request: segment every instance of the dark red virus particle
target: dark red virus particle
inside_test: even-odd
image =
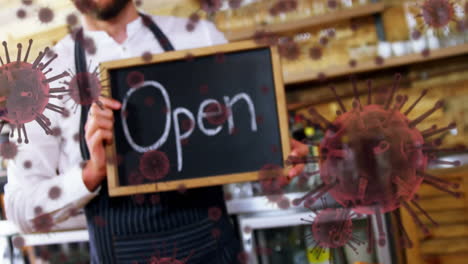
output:
[[[107,221],[101,216],[99,215],[97,215],[93,217],[94,224],[99,227],[101,227],[101,228],[106,226],[107,225]]]
[[[351,59],[349,62],[349,66],[353,68],[355,68],[357,65],[357,61],[355,59]]]
[[[185,60],[188,62],[193,62],[195,58],[195,56],[191,53],[187,53],[185,57]]]
[[[70,30],[72,30],[71,35],[72,39],[77,42],[80,42],[84,49],[88,54],[92,55],[96,54],[97,50],[97,48],[94,39],[90,37],[84,35],[80,29],[81,28],[77,28],[73,29]]]
[[[436,111],[444,106],[443,102],[439,101],[430,109],[417,118],[411,120],[407,117],[427,93],[427,89],[423,91],[420,97],[405,110],[402,110],[408,101],[406,96],[396,94],[402,75],[396,75],[394,83],[384,96],[385,100],[378,102],[373,101],[372,94],[373,90],[371,81],[367,82],[367,103],[361,102],[359,96],[357,80],[352,79],[354,98],[351,110],[347,109],[333,86],[330,87],[340,107],[339,114],[335,121],[331,122],[321,115],[312,107],[308,112],[318,120],[326,132],[324,138],[321,142],[319,156],[305,157],[289,157],[287,163],[291,165],[302,163],[320,163],[320,177],[323,183],[320,187],[293,202],[296,206],[306,201],[308,207],[313,204],[327,192],[343,207],[352,209],[356,213],[369,215],[376,214],[379,233],[379,245],[384,239],[382,220],[382,214],[392,212],[401,207],[407,210],[426,235],[430,234],[427,227],[423,224],[410,204],[417,208],[424,216],[430,217],[418,204],[415,195],[422,183],[428,184],[438,189],[446,192],[456,197],[461,197],[460,193],[450,189],[456,189],[460,186],[424,172],[429,163],[444,164],[458,166],[460,162],[440,160],[435,155],[439,153],[444,153],[448,149],[437,149],[441,142],[440,138],[434,139],[433,136],[446,132],[456,127],[454,122],[445,127],[420,131],[415,127]]]
[[[152,194],[150,198],[151,204],[155,205],[158,204],[159,204],[161,199],[159,194],[153,194],[153,196]]]
[[[200,89],[200,94],[203,94],[204,95],[208,93],[209,89],[208,85],[201,85],[199,91]]]
[[[73,140],[76,142],[80,142],[81,137],[79,132],[75,133],[73,136]]]
[[[282,57],[288,60],[294,60],[298,59],[301,53],[300,46],[290,38],[288,38],[288,39],[282,42],[278,45],[279,52]]]
[[[169,173],[170,169],[170,162],[165,152],[155,150],[144,153],[140,159],[139,166],[142,175],[145,178],[152,181],[156,181],[164,178]]]
[[[376,65],[380,66],[384,64],[385,60],[383,57],[379,56],[377,56],[374,61]]]
[[[356,31],[360,28],[361,25],[357,19],[351,19],[350,24],[350,26],[351,30],[355,32]]]
[[[222,210],[218,207],[210,207],[208,210],[208,216],[210,220],[215,222],[219,221],[222,215]]]
[[[187,186],[184,184],[180,184],[177,189],[177,192],[180,194],[186,194],[187,192]]]
[[[289,209],[291,207],[291,203],[290,199],[284,196],[277,202],[278,209],[279,208],[283,210]]]
[[[256,118],[256,120],[259,125],[263,124],[264,120],[264,117],[260,115],[259,114]]]
[[[456,10],[454,2],[450,0],[425,0],[420,6],[420,13],[415,16],[418,18],[422,18],[425,27],[433,29],[437,31],[448,27],[449,23],[453,21],[456,22]]]
[[[200,20],[200,16],[197,12],[193,12],[189,17],[186,27],[187,31],[192,32],[195,28],[199,22]]]
[[[329,43],[329,39],[326,37],[324,36],[320,38],[319,41],[320,45],[325,46]]]
[[[50,88],[49,83],[56,81],[68,75],[66,72],[53,77],[47,78],[46,76],[51,70],[43,72],[57,57],[57,54],[43,64],[41,61],[50,48],[45,48],[45,50],[40,52],[38,56],[32,64],[27,62],[33,40],[29,40],[29,45],[24,58],[22,58],[22,44],[17,45],[18,50],[16,61],[11,61],[6,41],[2,43],[5,51],[6,64],[0,56],[0,105],[1,119],[9,123],[11,127],[11,137],[13,137],[16,129],[18,133],[17,143],[22,143],[24,138],[24,144],[29,142],[26,131],[25,124],[35,120],[44,130],[46,134],[51,134],[51,122],[43,113],[46,109],[63,114],[65,109],[49,103],[49,98],[62,98],[53,94],[62,88]],[[4,123],[0,124],[0,131],[1,131]]]
[[[138,71],[131,71],[127,76],[127,82],[128,86],[132,88],[142,85],[145,80],[144,74]]]
[[[220,10],[222,6],[222,1],[220,0],[199,0],[201,7],[202,10],[209,14],[212,14]]]
[[[133,195],[132,198],[134,202],[138,205],[140,205],[144,204],[145,200],[145,195],[141,194],[135,194],[137,195]]]
[[[222,63],[224,63],[226,61],[226,57],[224,53],[216,53],[214,57],[215,57],[215,62],[219,64]]]
[[[143,5],[143,0],[135,0],[135,6],[140,7]]]
[[[220,125],[224,124],[231,114],[231,112],[228,107],[227,108],[224,104],[216,103],[209,103],[204,109],[204,116],[208,122],[209,123],[213,125]]]
[[[344,246],[348,246],[356,252],[356,246],[365,243],[353,235],[352,230],[352,213],[350,209],[346,208],[340,208],[336,209],[332,208],[327,208],[314,213],[315,217],[311,220],[301,219],[311,224],[311,233],[310,237],[314,239],[315,243],[312,250],[314,253],[319,254],[317,258],[328,249],[340,248]]]
[[[262,93],[264,94],[268,94],[270,90],[271,89],[267,86],[265,85],[264,84],[261,88]]]
[[[34,215],[37,216],[41,215],[43,212],[43,211],[42,207],[38,206],[37,205],[34,209]]]
[[[66,20],[67,25],[73,27],[77,25],[78,23],[78,19],[77,15],[72,13],[72,14],[67,15]]]
[[[291,12],[296,10],[298,5],[297,0],[278,0],[270,9],[269,11],[270,15],[275,16],[285,13]]]
[[[214,240],[218,240],[221,236],[222,233],[220,229],[218,228],[213,228],[211,231],[211,235]]]
[[[195,122],[193,120],[189,119],[184,119],[183,121],[182,119],[181,127],[183,131],[188,131],[192,130],[195,126]]]
[[[334,29],[328,29],[327,32],[327,36],[330,38],[334,38],[336,35],[336,30]]]
[[[32,221],[34,231],[37,232],[43,233],[47,233],[51,231],[54,226],[54,223],[53,218],[50,214],[46,213],[35,217]]]
[[[147,96],[149,97],[145,97],[144,102],[144,104],[148,107],[153,107],[155,105],[155,101],[156,101],[154,97],[152,96]],[[162,110],[163,113],[167,113],[167,109],[166,108]]]
[[[320,71],[317,75],[318,80],[323,83],[323,82],[327,81],[327,75],[325,73],[321,72]]]
[[[283,168],[277,165],[271,164],[267,164],[262,167],[258,173],[260,186],[263,193],[270,202],[277,203],[281,201],[284,197],[284,188],[289,184],[289,180],[285,174]]]
[[[20,236],[17,236],[13,238],[12,243],[15,248],[21,249],[25,246],[25,242],[24,238]]]
[[[424,57],[429,57],[430,55],[430,49],[426,48],[421,52],[421,55]]]
[[[243,232],[246,234],[251,234],[253,230],[252,229],[250,226],[246,226],[245,228],[244,226]]]
[[[42,7],[44,8],[40,8],[38,12],[38,17],[41,22],[46,24],[51,22],[54,18],[54,13],[52,9],[48,7]]]
[[[55,127],[51,129],[52,131],[51,135],[55,137],[61,137],[62,133],[62,131],[60,127]]]
[[[4,159],[14,159],[18,153],[18,147],[15,143],[11,142],[4,142],[0,144],[0,156]]]
[[[327,3],[328,8],[330,9],[334,9],[338,8],[338,1],[336,0],[328,0]]]
[[[148,260],[148,264],[187,264],[188,262],[195,252],[195,250],[191,250],[189,254],[189,255],[182,259],[178,259],[178,249],[174,244],[174,247],[172,251],[172,256],[165,256],[167,254],[165,248],[164,248],[162,253],[161,250],[157,249],[157,251],[155,255],[151,257],[149,261]]]
[[[93,72],[80,72],[76,73],[70,72],[71,79],[64,81],[64,84],[69,87],[63,87],[59,89],[55,91],[72,99],[75,103],[74,110],[79,106],[89,106],[95,103],[101,107],[102,107],[102,103],[98,100],[101,95],[102,89],[104,87],[101,82],[98,75],[98,68],[97,66]]]
[[[143,53],[141,57],[143,61],[147,63],[152,61],[153,57],[152,53],[148,51],[147,51]]]
[[[16,13],[17,18],[22,19],[26,18],[27,14],[26,10],[25,10],[21,8],[22,9],[18,9]]]
[[[23,166],[25,169],[31,169],[32,167],[32,161],[28,160],[26,161],[24,161]]]
[[[53,187],[49,189],[48,195],[51,200],[55,200],[59,198],[61,196],[62,192],[61,188],[57,186],[53,186]]]
[[[31,0],[22,0],[22,4],[25,5],[29,6],[30,5],[34,2]]]
[[[420,31],[418,30],[413,30],[411,34],[412,39],[416,40],[420,39],[422,35]]]
[[[322,54],[322,49],[320,47],[316,46],[314,47],[313,47],[309,50],[309,54],[312,59],[315,60],[320,60],[322,58],[323,52]]]
[[[233,9],[237,9],[241,7],[243,0],[229,0],[228,3],[230,8]]]
[[[225,201],[229,201],[233,199],[233,196],[231,192],[225,192],[224,195],[224,199]]]
[[[253,36],[254,41],[260,45],[276,45],[278,42],[279,37],[278,35],[274,33],[261,30],[257,31],[256,31]]]

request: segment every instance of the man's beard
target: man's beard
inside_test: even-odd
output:
[[[106,6],[102,7],[97,7],[93,0],[73,0],[74,4],[81,13],[95,17],[96,19],[105,21],[110,20],[118,16],[123,9],[128,5],[131,0],[115,0],[110,4]]]

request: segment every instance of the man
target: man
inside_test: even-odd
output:
[[[28,123],[29,144],[21,144],[16,158],[10,162],[8,169],[9,182],[6,187],[6,208],[8,219],[13,221],[25,232],[46,231],[52,228],[76,228],[75,215],[78,209],[85,207],[90,243],[92,263],[158,263],[161,259],[174,258],[179,260],[188,259],[187,263],[220,264],[236,263],[239,246],[235,238],[235,232],[228,219],[221,186],[193,189],[182,195],[176,192],[161,193],[159,201],[155,202],[147,195],[143,203],[134,203],[131,197],[110,198],[107,191],[104,143],[113,141],[113,110],[120,110],[121,104],[113,99],[100,98],[103,108],[94,104],[88,110],[80,107],[73,112],[74,100],[53,102],[71,110],[68,116],[47,112],[55,131],[54,136],[47,136],[38,124]],[[92,69],[100,62],[139,56],[146,52],[154,54],[175,49],[179,50],[226,43],[225,37],[210,23],[202,22],[191,32],[186,31],[187,20],[173,17],[149,17],[139,14],[131,0],[96,0],[82,1],[76,0],[76,6],[82,12],[83,34],[86,39],[91,39],[96,52],[80,54],[80,50],[89,50],[69,35],[57,44],[54,50],[59,56],[56,62],[54,72],[61,72],[75,66],[75,72],[85,62],[93,62],[87,68]],[[83,144],[79,144],[80,123],[85,114],[84,138],[89,157],[83,157]],[[293,140],[293,155],[307,155],[307,148]],[[221,218],[210,219],[208,211],[213,209],[221,212]],[[291,170],[290,176],[295,176],[303,169],[300,165]],[[50,87],[60,87],[61,83],[55,83]]]

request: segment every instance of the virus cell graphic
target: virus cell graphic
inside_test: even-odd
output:
[[[229,0],[228,3],[230,8],[233,9],[237,9],[241,7],[243,0]]]
[[[259,172],[259,181],[261,189],[263,193],[269,201],[278,205],[281,203],[285,203],[284,199],[288,199],[284,195],[284,187],[289,184],[289,180],[285,174],[284,175],[284,170],[280,166],[271,164],[267,164],[262,167]]]
[[[76,14],[69,14],[68,16],[67,14],[66,21],[67,25],[73,27],[77,25],[78,23],[78,18]]]
[[[161,256],[161,252],[158,248],[156,255],[151,257],[148,263],[149,264],[187,264],[188,262],[195,252],[194,250],[191,251],[188,256],[187,256],[181,260],[177,259],[178,250],[179,249],[174,246],[172,254],[172,256],[168,257],[166,256]],[[163,254],[165,255],[166,253],[166,249],[163,249]]]
[[[316,47],[312,47],[309,51],[309,54],[312,59],[315,60],[320,60],[322,57],[323,53],[321,48],[317,46],[314,46]]]
[[[253,36],[254,41],[260,45],[276,45],[278,42],[279,36],[274,33],[261,30],[257,31],[256,31]]]
[[[380,66],[384,64],[385,63],[385,59],[383,57],[379,56],[377,56],[374,61],[376,65]]]
[[[19,236],[18,236],[14,238],[12,242],[13,242],[13,246],[16,248],[21,249],[25,246],[25,241],[23,237]]]
[[[297,0],[278,0],[270,9],[269,11],[270,15],[274,16],[281,15],[279,14],[295,11],[297,8],[298,4]]]
[[[61,188],[57,186],[54,186],[49,190],[48,195],[51,200],[55,200],[59,198],[60,197],[62,192]]]
[[[155,150],[144,153],[140,160],[139,165],[140,170],[143,176],[147,179],[153,181],[159,180],[164,178],[169,173],[170,169],[170,163],[167,155],[163,152],[156,150]]]
[[[222,1],[220,0],[199,0],[201,7],[202,10],[209,14],[212,14],[220,10],[222,5]]]
[[[135,4],[137,7],[141,7],[143,3],[143,1],[141,0],[135,0]]]
[[[319,188],[311,191],[301,198],[293,201],[296,206],[305,201],[307,206],[312,205],[327,192],[342,206],[359,214],[376,215],[379,234],[379,245],[385,244],[383,231],[382,214],[392,212],[401,207],[405,208],[427,236],[429,231],[417,216],[414,207],[424,215],[429,217],[416,201],[415,194],[423,182],[458,198],[461,194],[450,189],[457,189],[459,185],[448,182],[425,172],[428,163],[443,164],[458,166],[459,162],[440,160],[435,155],[449,150],[437,148],[441,143],[441,138],[433,139],[432,137],[441,133],[446,132],[456,127],[454,122],[443,128],[434,127],[420,132],[416,126],[445,105],[440,100],[430,109],[415,119],[411,120],[407,117],[427,93],[426,89],[406,110],[402,110],[407,102],[407,97],[400,95],[395,95],[402,75],[396,75],[394,83],[385,95],[385,99],[380,102],[373,102],[372,97],[373,90],[371,81],[367,81],[367,103],[361,102],[359,97],[357,80],[352,79],[354,98],[351,110],[347,109],[333,86],[330,87],[336,98],[340,109],[337,113],[338,117],[332,122],[321,115],[313,108],[309,108],[309,113],[324,126],[325,135],[320,144],[320,153],[318,157],[289,157],[287,161],[290,165],[302,163],[318,162],[320,167],[320,177],[323,183]]]
[[[53,219],[51,215],[47,213],[46,213],[35,217],[32,221],[34,231],[44,233],[50,232],[52,229],[54,225],[54,223]]]
[[[349,66],[353,68],[355,68],[357,65],[357,61],[355,59],[351,59],[349,62]]]
[[[11,127],[11,138],[15,133],[15,129],[18,133],[17,143],[22,143],[24,135],[24,143],[29,143],[26,131],[25,124],[35,120],[44,130],[46,134],[51,134],[50,121],[43,113],[46,109],[63,114],[66,109],[49,103],[49,98],[61,98],[61,96],[52,95],[61,88],[50,88],[49,83],[56,81],[68,75],[66,72],[53,77],[47,78],[46,76],[52,69],[43,72],[57,56],[57,54],[45,63],[40,62],[49,50],[48,48],[41,52],[32,64],[27,62],[33,40],[29,40],[29,45],[24,58],[22,58],[22,44],[17,45],[18,51],[16,61],[11,61],[6,41],[2,43],[5,51],[6,64],[0,56],[0,111],[1,112],[0,119],[8,122]],[[2,130],[4,123],[0,124],[0,131]]]
[[[420,28],[425,29],[431,28],[438,32],[441,30],[446,30],[451,22],[457,22],[456,17],[456,8],[454,2],[451,0],[425,0],[420,6],[420,13],[416,15],[416,18],[422,19],[423,24]]]
[[[30,5],[34,2],[31,0],[22,0],[22,4],[25,5],[29,6]]]
[[[18,147],[15,143],[11,142],[5,142],[0,144],[0,156],[4,159],[14,159],[18,153]]]
[[[198,12],[193,12],[189,17],[189,19],[186,26],[187,31],[192,32],[195,28],[199,22],[200,20],[200,14],[199,16]]]
[[[138,71],[131,71],[127,76],[127,80],[126,80],[129,87],[135,87],[141,85],[144,81],[144,74]]]
[[[336,0],[328,0],[327,3],[328,8],[331,9],[336,9],[338,6],[338,1]]]
[[[53,10],[47,7],[42,7],[44,8],[40,8],[38,12],[38,17],[41,22],[45,24],[50,23],[54,18],[54,14]]]
[[[208,210],[208,216],[210,220],[215,222],[219,221],[222,215],[222,210],[218,207],[210,207]]]
[[[288,39],[282,42],[278,45],[280,55],[284,58],[288,60],[295,60],[299,58],[301,52],[298,44],[291,39],[289,37]]]
[[[31,169],[32,167],[32,161],[28,160],[26,161],[24,161],[23,166],[25,169]]]
[[[217,103],[209,103],[204,109],[204,116],[208,122],[209,123],[213,125],[220,125],[224,124],[231,114],[230,110],[225,105]]]
[[[145,200],[145,195],[141,194],[135,194],[137,195],[133,195],[132,198],[134,202],[138,205],[140,205],[144,204]]]
[[[23,19],[26,18],[27,14],[25,10],[23,9],[19,9],[16,13],[16,15],[19,19]]]
[[[151,61],[153,57],[151,53],[152,52],[147,51],[143,53],[141,57],[144,62],[151,62]]]
[[[73,73],[70,69],[68,73],[72,78],[63,82],[67,87],[63,87],[54,91],[68,97],[68,99],[72,99],[75,103],[74,108],[75,111],[79,105],[84,106],[89,106],[94,103],[102,107],[102,104],[99,100],[102,90],[103,86],[99,78],[98,68],[97,66],[93,72],[83,72]]]

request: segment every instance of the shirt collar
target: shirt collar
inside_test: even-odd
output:
[[[141,16],[138,17],[138,18],[127,24],[127,39],[126,41],[134,36],[144,25]],[[108,34],[108,33],[102,30],[88,30],[84,25],[83,29],[84,31],[84,35],[94,38],[98,38],[102,39],[105,38],[112,39]]]

